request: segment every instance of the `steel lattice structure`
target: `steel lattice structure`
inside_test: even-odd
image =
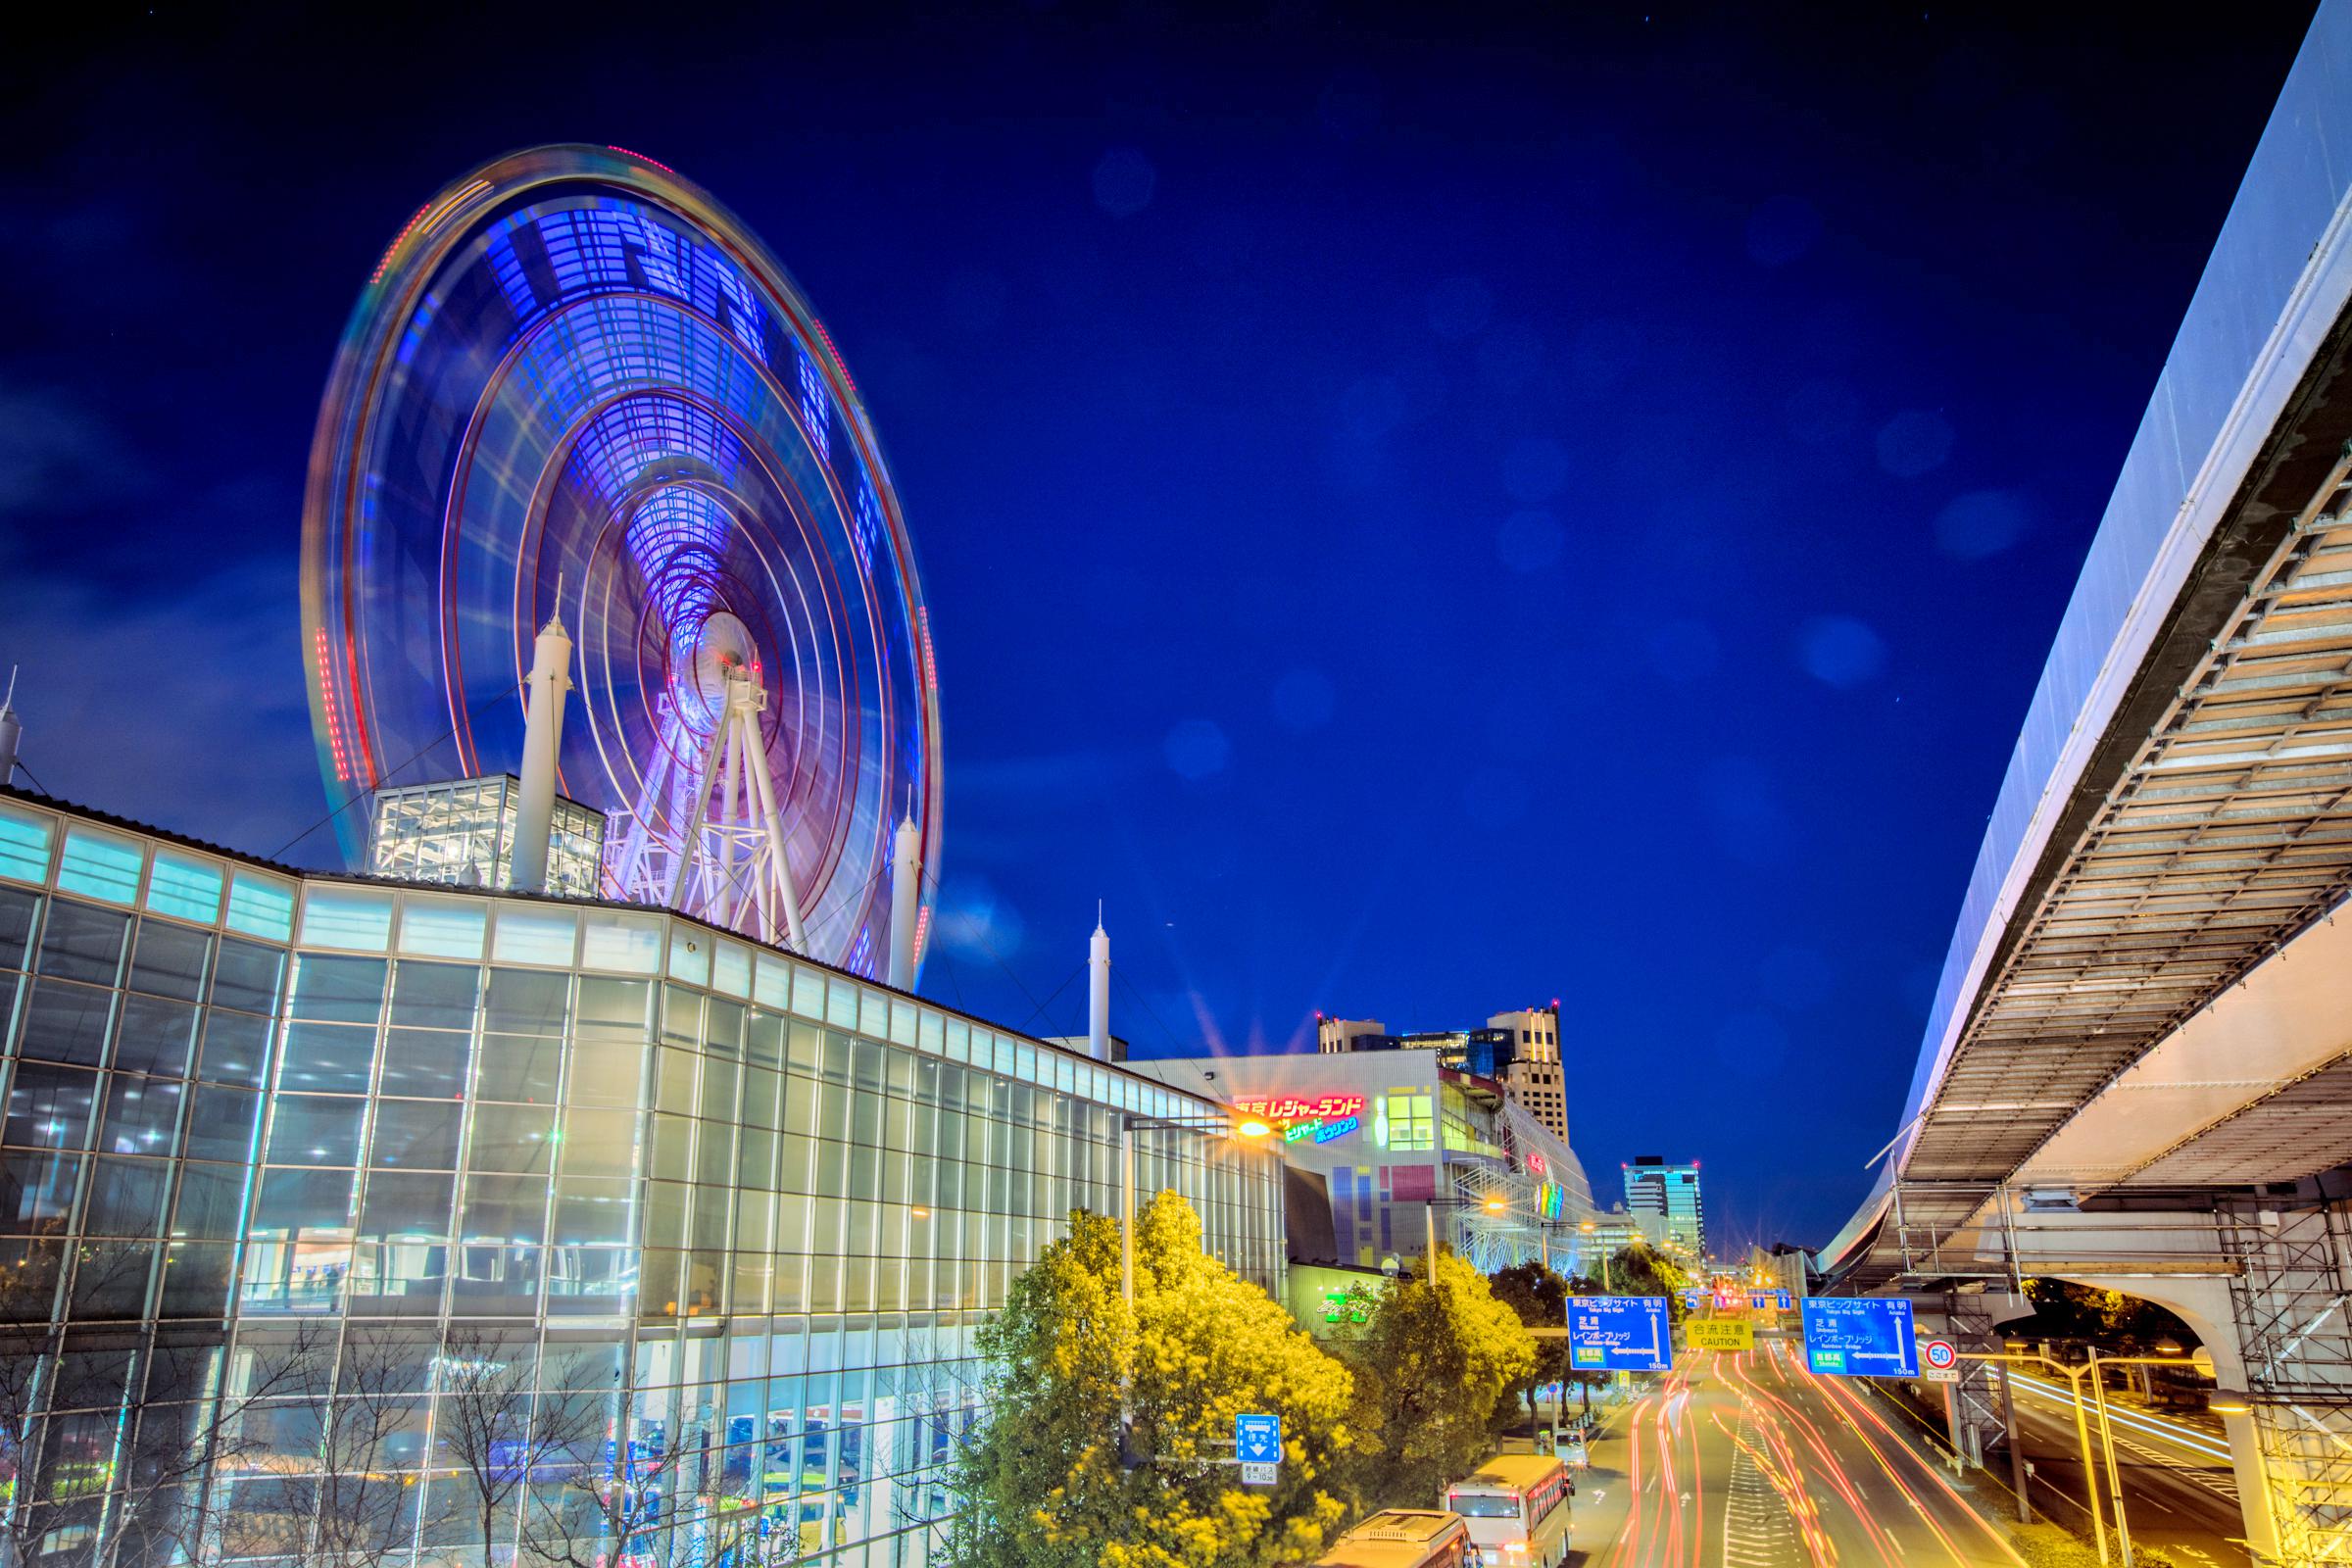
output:
[[[943,801],[935,658],[913,552],[870,421],[825,329],[780,266],[738,220],[668,169],[621,150],[563,145],[507,156],[452,183],[401,229],[359,299],[322,405],[305,511],[304,615],[315,731],[329,799],[342,808],[380,785],[511,770],[521,748],[521,685],[536,628],[555,616],[574,635],[573,697],[560,759],[563,792],[612,816],[602,889],[610,897],[661,902],[868,974],[888,948],[890,835],[904,812],[921,827],[925,893],[936,887]],[[346,853],[356,855],[364,812],[339,812]]]
[[[2305,1209],[2274,1210],[2243,1202],[2218,1211],[2224,1253],[2238,1265],[2230,1293],[2247,1377],[2254,1430],[2282,1561],[2299,1564],[2352,1563],[2352,1275],[2346,1272],[2352,1234],[2343,1209],[2332,1202]]]

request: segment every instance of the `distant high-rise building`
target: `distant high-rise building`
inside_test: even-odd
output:
[[[1386,1035],[1385,1026],[1378,1020],[1354,1020],[1318,1016],[1318,1047],[1321,1054],[1342,1053],[1358,1049],[1375,1049],[1369,1046],[1359,1047],[1355,1042],[1368,1038],[1376,1039]]]
[[[1633,1213],[1662,1216],[1669,1243],[1695,1257],[1705,1256],[1703,1206],[1698,1162],[1669,1164],[1662,1156],[1641,1155],[1622,1170],[1627,1210]]]
[[[1558,1025],[1558,1001],[1544,1006],[1492,1015],[1485,1027],[1463,1030],[1391,1034],[1380,1020],[1317,1016],[1318,1051],[1322,1054],[1391,1050],[1435,1050],[1447,1067],[1497,1082],[1508,1100],[1533,1114],[1545,1129],[1564,1142],[1569,1137]]]
[[[1555,1000],[1548,1006],[1500,1013],[1489,1018],[1489,1028],[1510,1031],[1515,1037],[1515,1056],[1502,1082],[1510,1098],[1537,1116],[1548,1130],[1565,1140],[1567,1123],[1559,1032],[1559,1003]]]

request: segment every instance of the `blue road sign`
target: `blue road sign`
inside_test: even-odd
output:
[[[1786,1290],[1781,1290],[1774,1293],[1777,1298],[1776,1303],[1778,1309],[1785,1311],[1791,1309],[1792,1304],[1791,1294]]]
[[[1685,1289],[1682,1293],[1684,1305],[1690,1310],[1701,1310],[1707,1306],[1711,1298],[1711,1292],[1706,1288]]]
[[[1238,1457],[1246,1463],[1279,1463],[1281,1452],[1280,1416],[1270,1413],[1242,1413],[1236,1415],[1235,1438]]]
[[[1672,1350],[1668,1302],[1665,1297],[1572,1297],[1568,1303],[1568,1334],[1573,1367],[1590,1370],[1661,1371],[1671,1368]]]
[[[1911,1302],[1904,1299],[1866,1298],[1807,1298],[1803,1304],[1803,1333],[1809,1369],[1816,1374],[1916,1378],[1920,1375]]]
[[[1775,1292],[1751,1292],[1749,1302],[1751,1308],[1756,1309],[1772,1308],[1776,1306]]]

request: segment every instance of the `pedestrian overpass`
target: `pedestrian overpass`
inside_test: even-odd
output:
[[[1942,1307],[1950,1331],[1990,1341],[2022,1276],[2050,1275],[2105,1284],[2173,1305],[2207,1339],[2225,1385],[2246,1391],[2250,1412],[2229,1420],[2253,1543],[2289,1563],[2352,1563],[2352,0],[2327,0],[2315,20],[2224,226],[2122,468],[2010,760],[1943,966],[1905,1111],[1862,1207],[1821,1256],[1838,1291],[1896,1291]]]

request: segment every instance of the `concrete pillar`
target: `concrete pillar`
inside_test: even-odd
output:
[[[2102,1275],[2070,1272],[2062,1276],[2086,1287],[2123,1292],[2163,1305],[2180,1318],[2214,1359],[2217,1390],[2247,1391],[2250,1385],[2232,1298],[2247,1282],[2226,1278],[2219,1257],[2215,1275],[2146,1277],[2128,1274]],[[2279,1556],[2279,1538],[2273,1516],[2262,1436],[2256,1429],[2255,1413],[2223,1416],[2246,1540],[2260,1560]],[[2178,1224],[2178,1216],[2165,1217]]]
[[[2250,1516],[2248,1540],[2289,1566],[2341,1561],[2343,1533],[2352,1519],[2352,1324],[2346,1321],[2347,1300],[2352,1300],[2352,1215],[2335,1200],[2291,1209],[2242,1199],[2219,1209],[2223,1250],[2238,1266],[2228,1287],[2234,1319],[2231,1341],[2250,1409],[2244,1416],[2225,1416],[2242,1496],[2267,1498],[2265,1535],[2257,1536]]]

